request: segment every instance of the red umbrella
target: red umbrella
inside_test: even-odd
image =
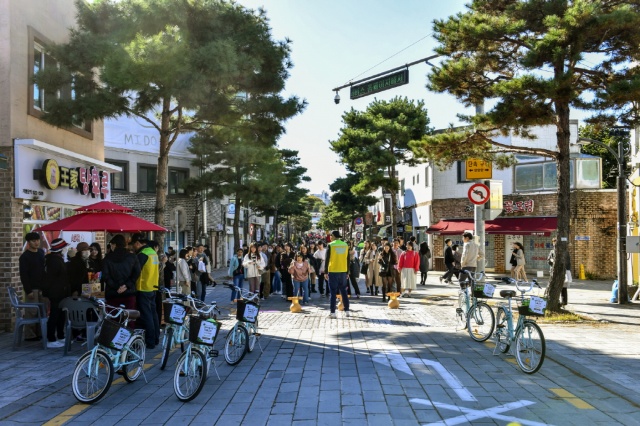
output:
[[[75,211],[82,212],[133,212],[133,210],[127,207],[116,204],[109,201],[102,201],[86,206],[80,207],[75,209]]]
[[[73,231],[106,231],[110,233],[126,232],[130,233],[147,231],[166,232],[166,229],[153,223],[129,214],[116,212],[110,213],[98,212],[94,213],[88,212],[65,218],[43,226],[37,229],[39,231],[60,231],[64,230]]]

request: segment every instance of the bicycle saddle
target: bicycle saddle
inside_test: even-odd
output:
[[[500,296],[503,298],[508,298],[513,297],[516,295],[516,291],[512,290],[501,290],[500,292]]]

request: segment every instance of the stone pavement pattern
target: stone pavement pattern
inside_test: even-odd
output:
[[[377,298],[367,296],[352,300],[352,317],[347,319],[340,312],[335,320],[327,318],[327,300],[313,294],[313,305],[300,314],[288,313],[288,303],[275,295],[263,303],[260,318],[262,355],[258,348],[235,367],[228,366],[221,355],[216,362],[221,381],[211,373],[200,396],[189,403],[180,403],[173,393],[173,371],[177,353],[173,355],[165,372],[158,369],[159,349],[148,352],[147,384],[142,377],[132,384],[125,384],[119,376],[105,398],[93,406],[78,404],[71,393],[70,380],[75,361],[84,351],[75,344],[71,357],[62,357],[62,350],[42,350],[35,344],[24,344],[19,350],[11,351],[11,333],[0,334],[0,424],[38,424],[109,425],[113,424],[276,425],[322,425],[349,424],[412,425],[438,423],[447,420],[448,424],[504,424],[517,419],[523,424],[638,424],[640,377],[636,364],[640,351],[637,329],[640,305],[622,306],[608,304],[607,283],[579,282],[570,291],[571,310],[588,312],[595,319],[620,321],[577,324],[541,324],[547,341],[547,357],[539,373],[528,376],[519,370],[513,357],[492,354],[493,344],[473,342],[464,331],[455,331],[454,308],[456,288],[439,284],[433,274],[425,287],[420,287],[415,298],[401,300],[401,310],[390,310]],[[208,296],[227,304],[229,291],[218,285]],[[223,330],[227,330],[235,323],[232,316],[223,316]]]

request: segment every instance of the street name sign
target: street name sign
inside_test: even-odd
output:
[[[350,99],[356,99],[390,89],[407,84],[409,81],[409,73],[408,69],[405,69],[361,84],[350,86]]]
[[[492,163],[479,159],[472,159],[474,158],[465,161],[466,180],[487,179],[492,179]]]

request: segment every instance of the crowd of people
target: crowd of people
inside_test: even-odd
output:
[[[79,297],[82,293],[82,285],[97,277],[103,290],[106,303],[113,306],[123,306],[127,309],[137,309],[141,316],[134,322],[128,322],[131,327],[144,329],[147,348],[152,349],[159,344],[160,326],[162,319],[162,294],[160,287],[171,288],[175,283],[179,292],[196,296],[201,300],[205,299],[207,286],[216,284],[211,275],[211,255],[207,247],[201,244],[180,250],[178,257],[170,246],[167,253],[163,253],[157,242],[146,239],[143,234],[133,234],[128,242],[123,235],[117,234],[108,242],[104,256],[100,244],[80,242],[73,250],[63,238],[53,239],[47,254],[40,246],[40,234],[32,231],[25,236],[26,248],[19,260],[20,276],[27,302],[43,303],[48,306],[47,339],[49,348],[64,347],[65,321],[59,302],[68,297]],[[41,340],[37,327],[26,327],[24,334],[27,341]],[[80,332],[75,338],[80,341],[86,340]],[[26,316],[34,316],[35,312],[27,311]]]
[[[20,275],[27,302],[48,303],[47,341],[50,348],[64,347],[64,316],[59,306],[61,301],[67,297],[79,297],[82,292],[82,285],[89,282],[89,276],[99,277],[107,304],[140,311],[140,317],[130,326],[144,329],[147,348],[152,349],[159,344],[160,328],[162,321],[162,293],[159,288],[175,288],[178,293],[194,295],[204,301],[208,287],[217,285],[211,275],[211,254],[207,246],[200,244],[183,248],[177,254],[171,246],[165,254],[156,241],[146,239],[143,234],[133,234],[128,241],[120,234],[111,237],[104,253],[100,244],[80,242],[73,250],[63,238],[53,239],[47,254],[40,246],[40,234],[32,232],[26,235],[26,249],[20,257]],[[295,296],[301,297],[303,306],[310,304],[314,293],[330,298],[331,316],[335,317],[337,294],[341,295],[348,316],[348,299],[352,294],[357,298],[362,297],[358,284],[361,274],[365,277],[366,293],[372,296],[382,295],[383,301],[389,300],[388,293],[404,291],[403,297],[409,297],[418,284],[418,272],[421,286],[425,284],[430,265],[431,253],[426,242],[417,245],[413,236],[406,244],[402,238],[384,239],[380,244],[370,241],[358,244],[352,241],[345,242],[338,231],[334,231],[326,238],[304,241],[296,247],[293,243],[273,244],[256,242],[238,249],[229,262],[228,273],[236,286],[242,288],[246,280],[250,292],[259,292],[262,300],[276,295],[286,299]],[[42,339],[37,328],[28,326],[25,330],[25,340],[32,341]],[[234,289],[230,296],[231,302],[238,297]],[[86,338],[80,333],[75,338],[81,342]]]

